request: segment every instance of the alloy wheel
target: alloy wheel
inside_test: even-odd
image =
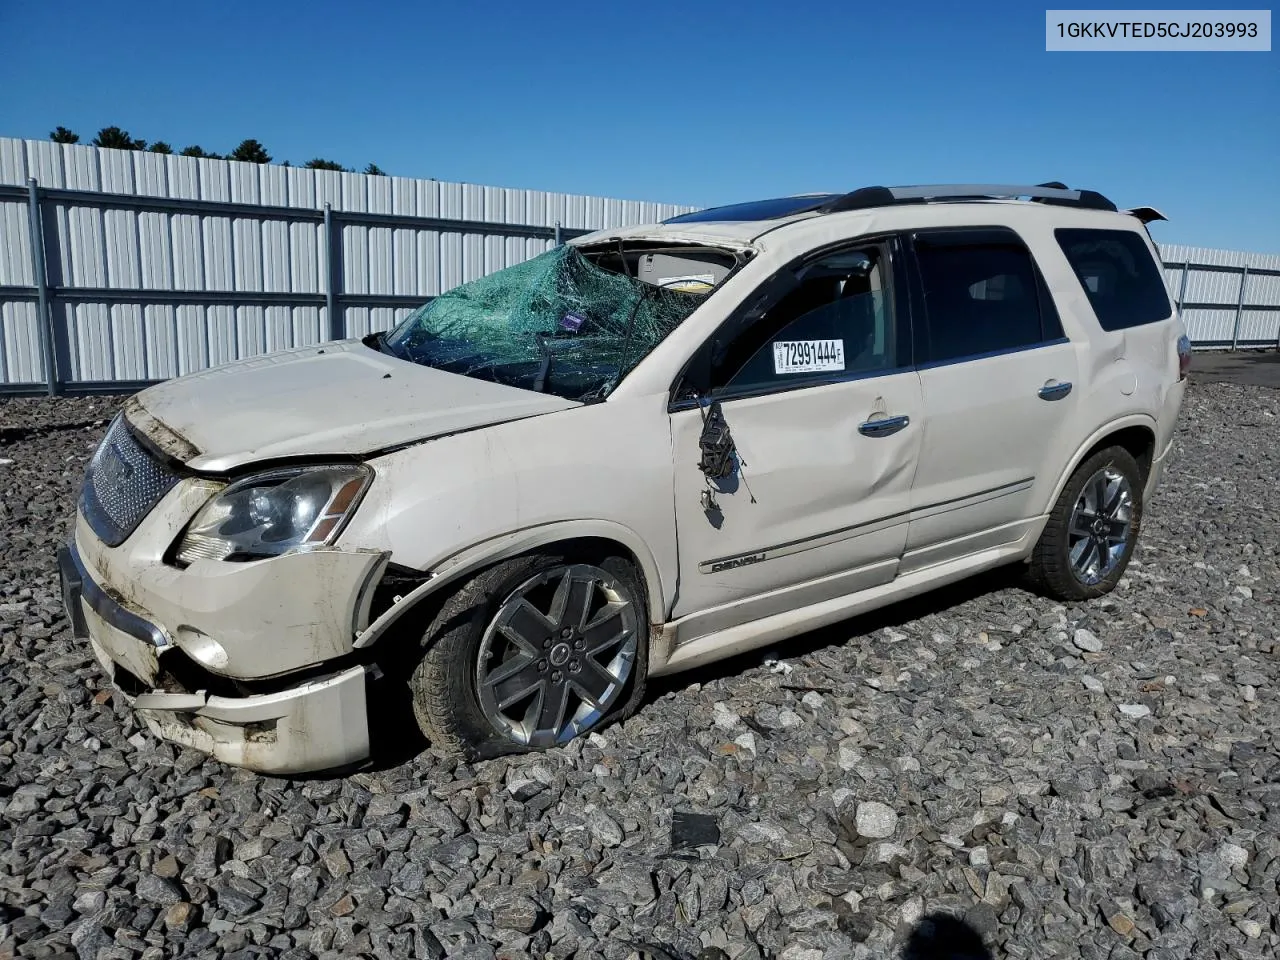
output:
[[[592,727],[616,705],[633,670],[639,642],[638,604],[629,587],[601,568],[583,563],[553,568],[523,583],[505,599],[481,640],[477,665],[477,691],[483,715],[496,730],[518,744],[541,747],[564,743]]]
[[[1128,479],[1114,467],[1108,466],[1095,473],[1085,484],[1073,508],[1068,529],[1068,551],[1072,572],[1081,583],[1091,586],[1106,578],[1122,560],[1129,543],[1132,528],[1133,496]]]

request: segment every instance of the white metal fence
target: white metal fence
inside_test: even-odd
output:
[[[1172,297],[1179,306],[1191,340],[1198,347],[1280,347],[1280,254],[1250,253],[1173,245],[1159,245],[1165,265],[1165,280]]]
[[[659,220],[693,208],[665,204],[194,158],[0,137],[0,393],[128,388],[259,353],[386,329],[413,307],[449,288],[542,252],[560,239],[598,228]],[[1203,345],[1254,345],[1280,342],[1280,257],[1165,246],[1166,282],[1185,312],[1194,341]]]
[[[659,220],[694,208],[666,204],[205,159],[0,138],[0,392],[37,392],[47,389],[112,389],[167,378],[250,355],[388,328],[408,311],[444,290],[541,253],[561,239],[604,227]],[[52,388],[46,370],[56,370]]]

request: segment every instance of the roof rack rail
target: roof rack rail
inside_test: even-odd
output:
[[[976,184],[923,185],[890,187],[880,186],[864,187],[835,198],[820,208],[822,214],[904,204],[934,201],[1008,199],[1024,197],[1034,201],[1110,211],[1117,211],[1116,205],[1102,194],[1089,190],[1070,189],[1057,181],[1036,186]]]

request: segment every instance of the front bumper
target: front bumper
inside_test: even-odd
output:
[[[241,696],[218,695],[189,682],[183,685],[166,666],[166,658],[187,667],[194,662],[170,642],[166,633],[136,610],[127,607],[91,578],[73,542],[59,551],[59,566],[66,614],[78,639],[88,639],[97,658],[118,689],[155,735],[197,749],[225,762],[268,773],[289,774],[350,766],[370,756],[367,689],[371,668],[356,665],[306,678],[289,687],[287,677],[278,680],[281,689]],[[209,675],[211,682],[223,679]]]

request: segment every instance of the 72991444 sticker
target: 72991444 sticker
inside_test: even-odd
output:
[[[787,374],[845,370],[844,343],[839,339],[821,340],[789,341],[776,341],[773,345],[774,370],[776,374]]]

